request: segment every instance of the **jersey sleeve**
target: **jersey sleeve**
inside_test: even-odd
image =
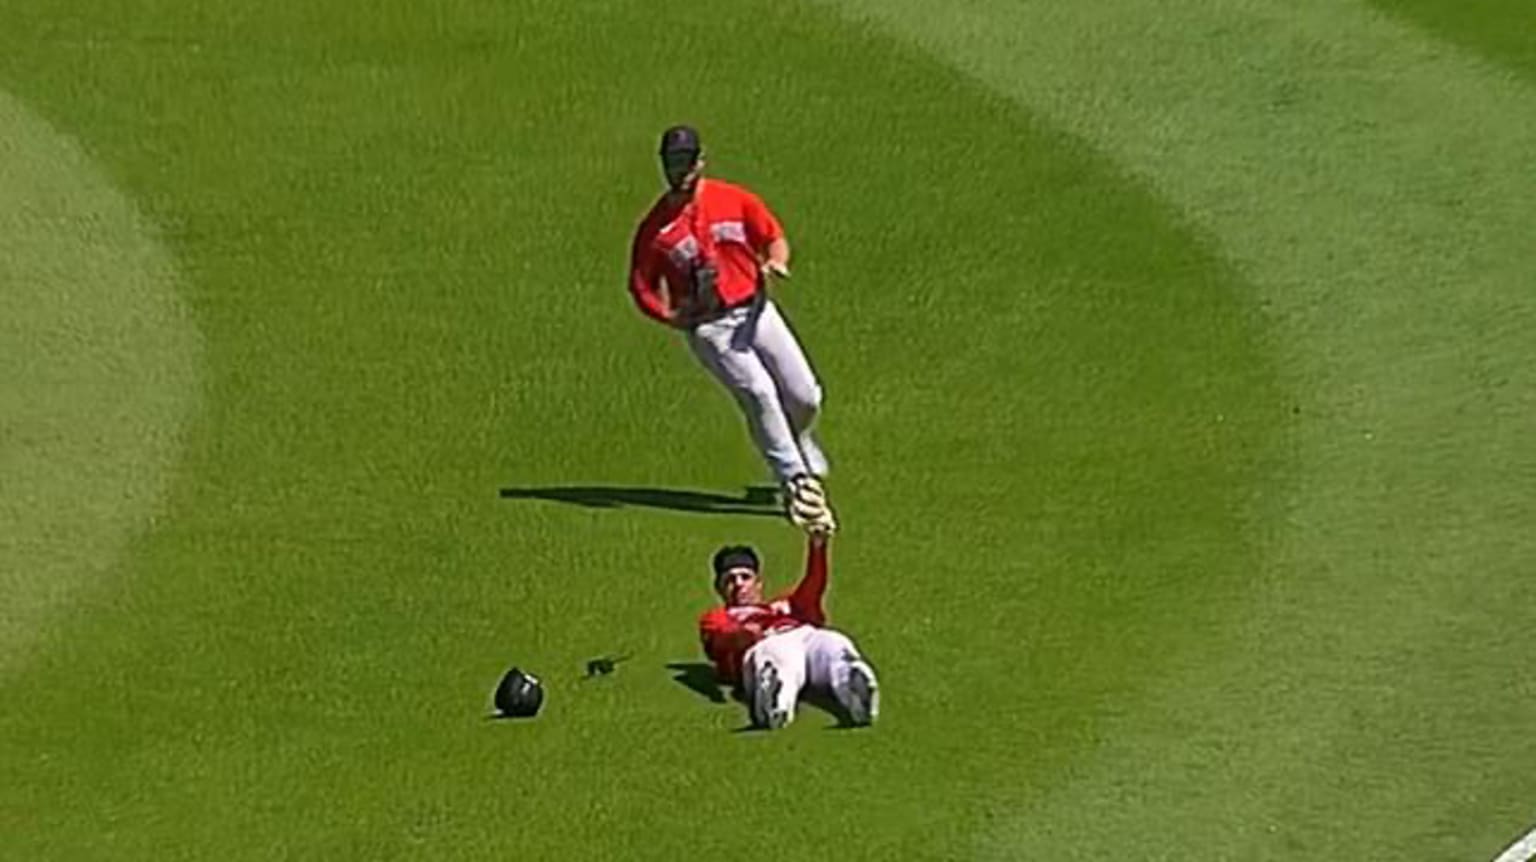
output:
[[[827,584],[829,566],[828,559],[828,543],[825,538],[809,537],[807,541],[807,557],[805,574],[788,598],[791,615],[801,622],[818,626],[825,625],[826,617],[823,602]]]
[[[743,192],[743,221],[749,243],[754,249],[761,251],[770,243],[782,237],[784,233],[778,220],[759,197],[749,192]]]
[[[706,655],[715,668],[717,679],[733,685],[740,680],[742,662],[746,651],[757,639],[756,635],[736,621],[721,607],[702,614],[699,621],[701,644]]]
[[[662,267],[660,254],[650,245],[655,233],[651,218],[647,218],[638,230],[632,247],[629,283],[629,291],[639,310],[649,317],[662,323],[671,323],[672,315],[668,304],[661,292]]]

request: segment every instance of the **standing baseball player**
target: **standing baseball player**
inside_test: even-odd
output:
[[[770,278],[788,279],[790,248],[778,220],[759,197],[743,187],[703,176],[704,154],[697,131],[684,125],[667,129],[661,138],[660,157],[668,188],[642,220],[633,241],[629,292],[643,314],[683,331],[696,358],[738,399],[753,437],[788,500],[802,488],[820,495],[829,464],[812,431],[822,400],[822,388],[804,352],[776,305],[766,294]]]
[[[753,726],[770,729],[783,727],[793,719],[800,693],[808,686],[831,692],[855,725],[871,725],[879,713],[878,684],[873,670],[848,636],[825,627],[826,616],[822,603],[828,579],[828,547],[834,526],[829,512],[812,518],[808,529],[806,572],[793,591],[770,601],[764,599],[760,557],[748,546],[722,547],[713,558],[714,588],[724,604],[701,615],[699,627],[703,648],[722,682],[740,686]]]

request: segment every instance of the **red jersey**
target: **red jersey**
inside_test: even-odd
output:
[[[702,614],[699,620],[700,635],[705,653],[714,665],[719,679],[733,684],[739,681],[744,654],[750,647],[769,634],[805,625],[825,625],[826,616],[822,604],[828,577],[827,546],[826,541],[808,541],[805,573],[798,585],[789,593],[763,604],[716,608]]]
[[[781,226],[759,197],[744,188],[720,180],[702,178],[691,200],[679,202],[665,194],[654,204],[638,228],[632,247],[630,291],[640,310],[657,321],[672,323],[675,309],[685,316],[702,316],[751,301],[759,286],[761,259],[770,243],[784,235]],[[695,270],[705,264],[713,266],[716,274],[710,295],[694,296]]]

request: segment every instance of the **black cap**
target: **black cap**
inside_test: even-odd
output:
[[[713,566],[716,582],[723,574],[732,569],[742,567],[750,568],[753,572],[759,572],[761,567],[760,560],[755,550],[749,546],[739,545],[722,547],[715,554],[713,560]]]
[[[669,128],[662,134],[659,150],[660,156],[665,156],[670,153],[683,152],[698,154],[702,148],[697,130],[690,126],[684,125],[677,125]]]

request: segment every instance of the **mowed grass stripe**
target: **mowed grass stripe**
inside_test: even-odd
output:
[[[1536,97],[1527,85],[1362,6],[1350,3],[1005,4],[973,0],[935,17],[923,3],[844,1],[838,5],[857,20],[914,41],[1111,155],[1177,205],[1259,289],[1296,403],[1298,473],[1251,503],[1252,529],[1268,547],[1248,601],[1232,604],[1229,630],[1159,698],[1119,720],[1096,768],[983,843],[1002,857],[1098,858],[1125,853],[1158,858],[1190,853],[1249,858],[1475,858],[1496,849],[1536,787],[1523,767],[1536,753],[1520,722],[1536,704],[1536,690],[1513,675],[1534,611],[1517,597],[1536,556],[1536,460],[1528,430],[1536,422],[1530,225],[1536,222]]]
[[[1529,82],[1536,82],[1536,8],[1524,0],[1465,0],[1461,3],[1442,0],[1371,0],[1372,5],[1436,36],[1455,43],[1522,76]]]
[[[201,345],[198,333],[176,291],[178,275],[171,258],[137,210],[81,148],[9,93],[0,88],[0,609],[0,675],[9,675],[53,626],[64,607],[94,580],[114,572],[126,545],[156,512],[180,449],[183,429],[197,402]]]

